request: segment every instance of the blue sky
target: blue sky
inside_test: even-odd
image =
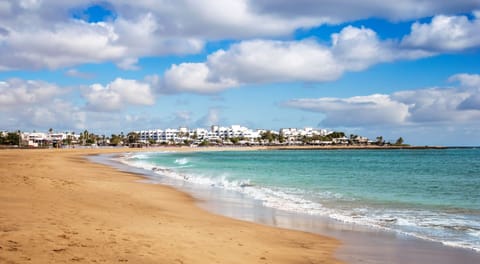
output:
[[[113,1],[7,0],[0,3],[0,130],[24,130],[88,131],[107,135],[135,130],[185,126],[192,127],[207,127],[214,124],[227,125],[239,124],[253,128],[274,129],[285,127],[312,127],[339,130],[372,138],[382,135],[389,141],[402,136],[407,143],[422,145],[480,145],[480,22],[480,0],[440,1],[436,0],[376,1],[279,0],[171,1]]]

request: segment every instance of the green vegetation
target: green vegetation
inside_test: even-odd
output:
[[[367,145],[373,145],[382,146],[386,145],[401,146],[410,146],[404,143],[404,139],[400,136],[393,144],[392,141],[386,142],[382,136],[377,136],[375,141],[368,141],[368,139],[355,134],[350,134],[348,139],[344,132],[338,131],[332,132],[327,135],[312,135],[294,136],[290,135],[287,137],[282,133],[270,130],[262,132],[259,137],[253,139],[249,139],[242,137],[230,137],[210,139],[207,138],[200,142],[197,132],[180,132],[174,137],[169,138],[168,141],[158,141],[152,137],[147,137],[142,140],[140,134],[135,132],[130,132],[126,135],[122,132],[119,134],[113,134],[109,137],[104,135],[97,135],[86,130],[76,136],[74,132],[65,132],[62,141],[58,142],[52,137],[46,137],[34,140],[34,146],[43,147],[61,147],[62,145],[75,146],[97,146],[137,146],[137,147],[160,144],[163,145],[187,145],[198,144],[199,146],[222,145],[227,144],[239,145],[243,144],[248,145],[254,144],[281,145],[288,143],[290,145],[323,145],[330,144]],[[13,132],[0,132],[0,145],[15,146],[26,147],[28,138],[24,138],[24,142],[21,142],[21,131]],[[51,127],[48,131],[53,135],[54,131]],[[33,142],[28,142],[31,146]]]
[[[122,139],[120,135],[112,134],[110,140],[110,145],[115,146],[117,146],[121,144],[123,139]]]
[[[265,141],[269,141],[267,142],[272,143],[278,138],[278,135],[274,133],[271,132],[273,131],[268,130],[268,131],[261,133],[261,137],[260,138]]]
[[[229,138],[230,142],[236,145],[237,144],[240,142],[240,138],[236,137],[232,137],[234,138]]]
[[[376,145],[384,145],[385,143],[384,139],[383,141],[383,136],[380,136],[376,137]]]
[[[9,132],[5,135],[1,133],[0,134],[0,145],[20,145],[20,133],[18,132]]]
[[[129,132],[127,135],[127,139],[128,143],[133,144],[131,143],[135,143],[139,140],[140,136],[138,133],[133,132]],[[123,133],[122,131],[122,135],[123,137]]]
[[[409,146],[408,144],[404,144],[404,139],[401,137],[399,137],[396,141],[394,145],[397,146]]]
[[[210,142],[206,140],[204,140],[198,145],[201,146],[209,146],[210,144]]]

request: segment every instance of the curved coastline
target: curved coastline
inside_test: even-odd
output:
[[[268,208],[243,197],[226,192],[214,192],[207,190],[194,190],[198,187],[186,187],[177,185],[177,187],[202,201],[201,206],[214,213],[244,220],[280,227],[305,231],[334,237],[344,242],[337,255],[347,263],[456,263],[460,261],[464,263],[479,263],[480,253],[465,249],[446,246],[436,242],[411,237],[389,231],[381,230],[340,222],[322,217],[305,215]],[[253,150],[264,150],[273,148],[228,148],[190,149],[183,149],[180,151]],[[426,149],[423,147],[414,149]],[[207,196],[201,193],[208,193]],[[152,172],[146,171],[147,174]]]
[[[250,263],[290,263],[295,262],[352,263],[479,263],[480,254],[466,250],[446,247],[436,243],[403,237],[391,233],[353,227],[326,219],[322,221],[308,216],[294,215],[262,207],[247,216],[241,214],[242,210],[230,210],[231,214],[225,214],[225,208],[231,208],[232,204],[193,198],[189,195],[167,186],[144,183],[145,176],[142,171],[122,172],[114,168],[85,161],[85,156],[103,154],[119,155],[129,152],[178,151],[261,150],[267,148],[166,148],[132,149],[128,148],[49,150],[0,150],[2,182],[0,186],[1,208],[7,208],[1,217],[4,236],[0,238],[0,245],[5,255],[0,255],[0,260],[14,260],[20,262],[27,260],[83,261],[104,259],[108,262],[116,262],[122,259],[144,263],[170,262],[199,263],[221,260],[225,263],[244,263],[247,256]],[[214,213],[258,223],[249,223],[207,213],[204,209]],[[198,248],[190,255],[191,241],[200,241]],[[277,227],[300,230],[309,232],[288,231]],[[112,249],[112,252],[99,252],[99,248]],[[258,242],[258,231],[266,237]],[[222,248],[221,252],[211,249],[211,245]],[[164,251],[161,255],[153,254],[154,249]],[[272,249],[264,252],[257,251],[266,248]],[[278,228],[269,228],[263,225],[270,225]],[[167,233],[151,235],[159,231]],[[137,245],[141,240],[149,242]],[[169,246],[158,244],[166,242]],[[181,207],[184,211],[176,212]]]
[[[110,167],[85,160],[86,155],[140,151],[146,150],[118,149],[24,150],[0,150],[0,203],[1,213],[0,262],[36,263],[53,262],[96,262],[171,263],[342,263],[332,256],[339,244],[338,240],[319,235],[256,224],[212,214],[198,207],[191,196],[167,186],[142,183],[139,174],[123,172]]]

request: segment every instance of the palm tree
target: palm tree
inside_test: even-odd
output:
[[[82,142],[82,145],[86,145],[86,143],[89,138],[89,134],[88,130],[84,130],[84,132],[80,134],[80,138]]]
[[[17,130],[18,136],[18,146],[21,147],[22,139],[22,135],[20,130]]]
[[[134,132],[129,132],[127,135],[128,142],[131,143],[137,143],[137,142],[139,139],[139,134]],[[123,135],[122,133],[122,137],[123,139]]]
[[[396,142],[395,145],[403,145],[404,141],[402,137],[399,137]]]

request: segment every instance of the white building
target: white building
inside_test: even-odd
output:
[[[280,129],[280,134],[283,135],[287,142],[292,143],[299,143],[302,138],[305,137],[310,138],[316,136],[325,136],[331,133],[333,133],[323,129],[314,129],[310,127],[306,127],[302,129],[292,128],[284,128]]]
[[[51,143],[56,144],[63,144],[67,139],[73,144],[77,143],[79,139],[80,135],[76,135],[72,133],[54,133],[32,132],[22,132],[21,137],[22,141],[26,142],[28,146],[33,147],[45,146],[51,144]]]
[[[164,130],[159,129],[155,130],[147,130],[137,131],[140,142],[147,143],[153,141],[157,143],[182,143],[186,141],[190,141],[194,144],[198,144],[206,140],[212,142],[222,141],[225,144],[229,144],[231,139],[235,138],[239,139],[239,144],[254,144],[258,142],[262,134],[268,131],[266,130],[254,130],[238,125],[233,125],[229,127],[214,125],[209,130],[202,128],[189,129],[186,127],[181,127],[177,129],[168,128]],[[277,135],[283,135],[288,143],[299,143],[303,137],[325,136],[331,133],[324,129],[314,129],[310,127],[307,127],[302,129],[294,128],[283,128],[279,131],[270,130],[270,133]]]
[[[260,133],[258,131],[254,131],[246,127],[245,127],[238,125],[233,125],[229,127],[226,127],[212,126],[209,134],[210,140],[215,140],[219,139],[224,140],[231,138],[238,138],[243,139],[243,143],[249,142],[253,142],[258,138],[260,137]]]
[[[184,127],[177,129],[168,128],[164,130],[156,129],[158,130],[149,130],[135,131],[139,136],[140,142],[147,143],[151,141],[158,143],[181,143],[185,141],[191,141],[194,143],[199,143],[205,140],[212,141],[225,141],[231,138],[236,138],[243,139],[242,143],[253,142],[260,137],[260,131],[254,131],[248,128],[238,125],[234,125],[229,127],[212,126],[210,130],[199,128],[189,130],[188,128]]]

